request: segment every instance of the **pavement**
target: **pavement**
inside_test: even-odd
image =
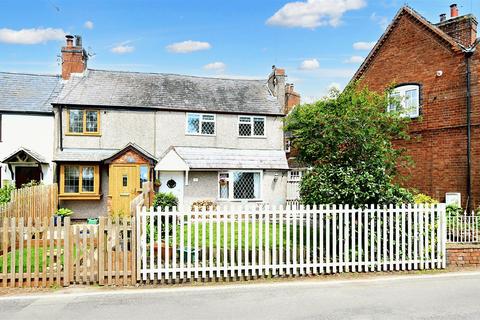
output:
[[[0,297],[0,319],[70,319],[134,320],[142,319],[336,319],[480,319],[480,272],[463,272],[420,275],[388,276],[360,279],[326,281],[318,280],[254,283],[238,283],[226,285],[194,286],[154,288],[141,288],[114,290],[89,289],[85,290],[64,290],[54,293],[21,295]]]

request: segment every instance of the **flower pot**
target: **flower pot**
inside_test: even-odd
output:
[[[64,222],[65,216],[61,215],[55,215],[54,218],[54,226],[57,226],[59,224],[62,226],[64,226]]]

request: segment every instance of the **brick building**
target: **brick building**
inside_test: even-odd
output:
[[[461,192],[461,201],[463,206],[477,207],[480,203],[480,100],[479,91],[480,53],[476,51],[478,42],[476,38],[477,20],[472,14],[459,16],[457,6],[452,4],[449,18],[444,14],[440,15],[440,23],[432,23],[408,6],[401,8],[387,29],[358,70],[353,79],[376,91],[382,91],[393,85],[395,94],[402,98],[402,105],[409,107],[405,115],[411,117],[412,121],[409,128],[412,138],[410,142],[397,142],[398,146],[405,147],[415,163],[414,167],[400,169],[410,177],[404,184],[443,201],[447,192]]]

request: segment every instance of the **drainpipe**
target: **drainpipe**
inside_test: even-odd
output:
[[[467,125],[467,177],[466,181],[467,197],[466,209],[469,214],[472,208],[471,207],[472,203],[471,202],[472,197],[471,192],[471,67],[470,65],[472,56],[475,51],[475,45],[464,50],[466,65],[466,91],[467,119],[466,117]]]
[[[60,151],[63,151],[63,123],[62,119],[63,113],[63,109],[61,105],[59,108],[59,144]]]

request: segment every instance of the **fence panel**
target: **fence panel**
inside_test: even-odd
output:
[[[11,201],[5,204],[0,204],[0,218],[23,218],[24,223],[27,223],[28,218],[36,219],[37,218],[43,219],[52,217],[58,207],[58,187],[56,183],[51,185],[41,185],[12,190]]]
[[[52,219],[35,219],[29,218],[26,224],[23,218],[4,218],[0,230],[0,286],[5,287],[36,287],[59,286],[66,285],[68,281],[65,277],[66,264],[68,263],[68,237],[64,236],[68,233],[69,227],[69,223],[68,218],[64,226],[60,225],[55,226]]]
[[[473,212],[472,215],[466,215],[447,217],[447,242],[452,243],[480,243],[480,216],[476,216]]]
[[[129,285],[136,283],[136,261],[135,219],[124,219],[100,218],[100,225],[93,225],[83,224],[71,225],[69,217],[62,223],[59,218],[56,225],[54,219],[35,219],[29,218],[26,224],[23,218],[5,218],[0,220],[0,287],[36,287],[67,286],[71,284]]]
[[[378,270],[389,271],[399,270],[444,268],[446,263],[445,248],[445,204],[434,205],[376,206],[369,206],[363,209],[344,206],[321,206],[311,207],[219,208],[215,210],[202,209],[193,211],[139,209],[137,213],[139,246],[140,254],[139,267],[142,280],[157,280],[161,281],[256,277],[290,274],[296,275],[345,272],[362,272]]]

